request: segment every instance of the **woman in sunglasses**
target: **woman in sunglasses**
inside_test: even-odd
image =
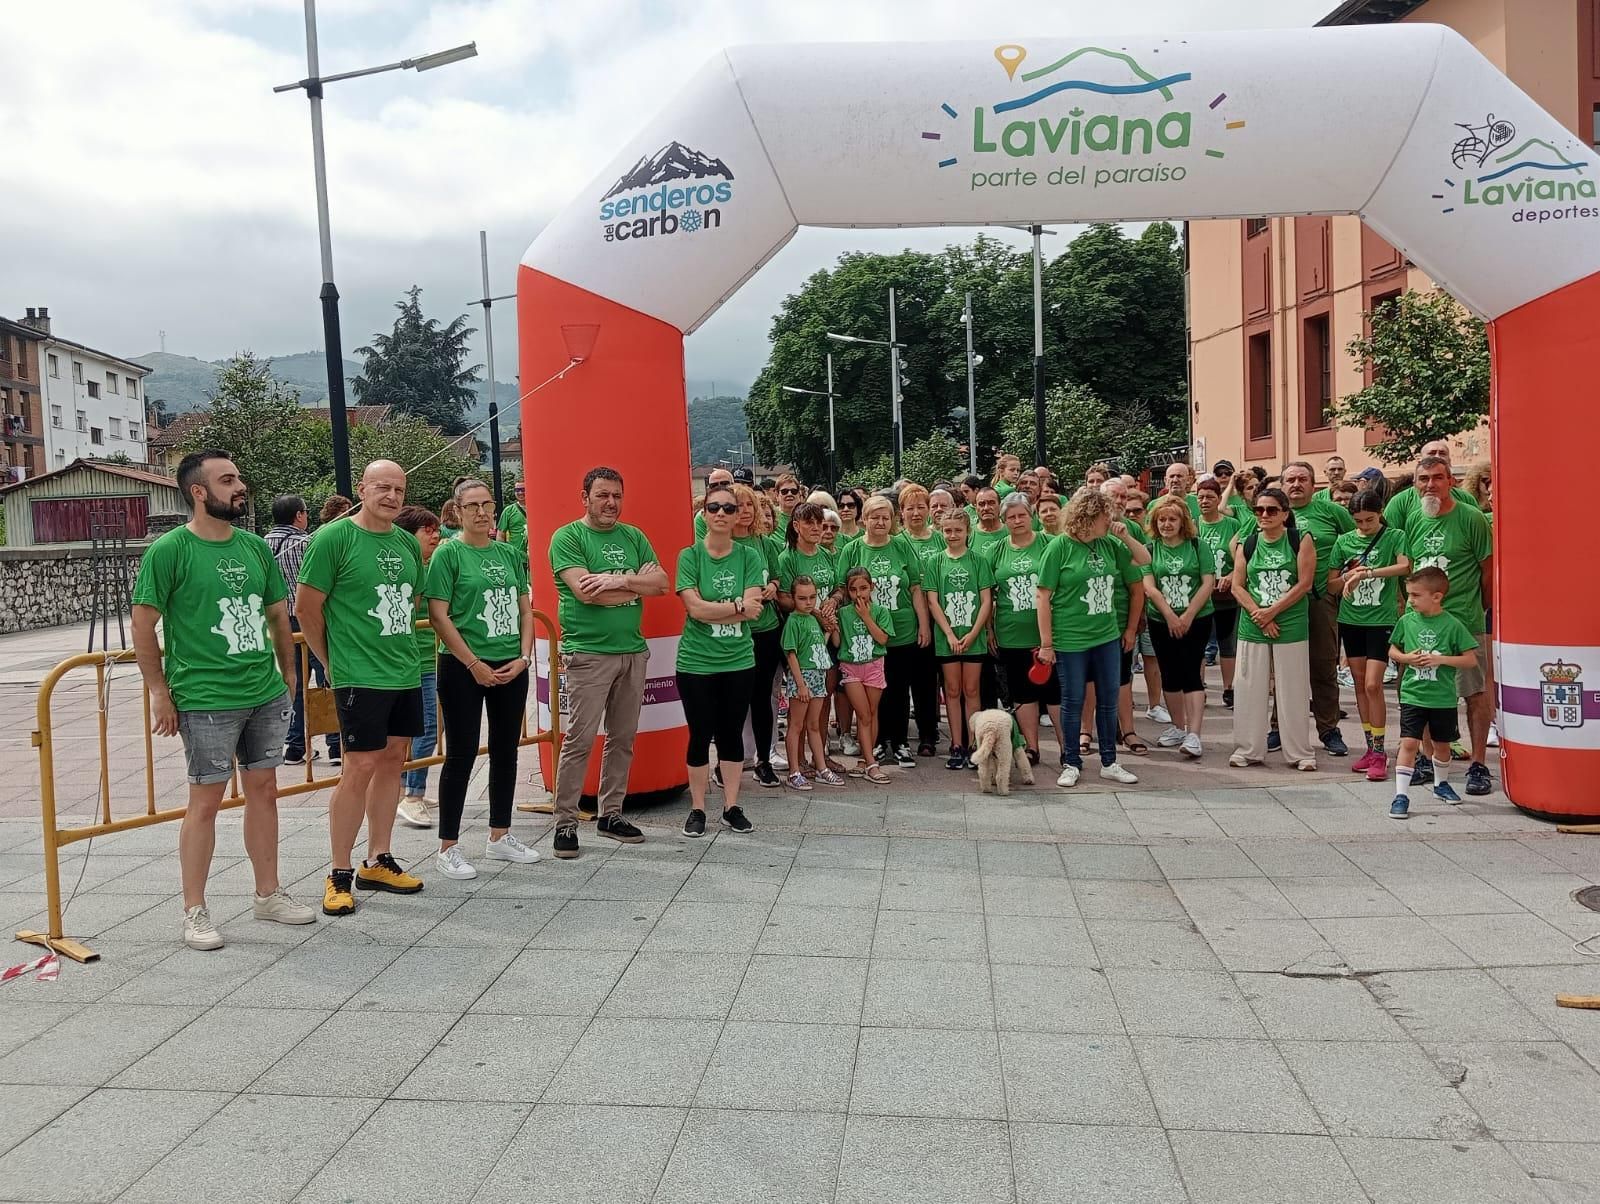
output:
[[[836,550],[862,537],[863,530],[860,524],[863,498],[859,492],[851,487],[840,491],[838,497],[839,533],[836,545]]]
[[[722,826],[736,832],[750,832],[753,826],[737,804],[744,757],[742,732],[749,708],[756,658],[751,628],[762,616],[768,576],[766,558],[754,547],[735,543],[733,532],[741,506],[731,486],[719,484],[708,489],[705,502],[706,535],[679,553],[674,588],[688,612],[676,655],[676,679],[688,729],[687,769],[692,802],[683,830],[685,836],[702,837],[706,827],[705,800],[710,774],[710,750],[714,741],[720,769],[724,764]]]
[[[792,512],[805,496],[804,490],[797,478],[791,474],[786,473],[779,476],[776,481],[777,509],[774,519],[773,532],[781,539],[786,533]]]
[[[1308,716],[1310,706],[1308,597],[1315,580],[1316,552],[1314,541],[1296,528],[1287,495],[1278,488],[1263,488],[1257,493],[1252,512],[1257,529],[1235,540],[1232,591],[1242,609],[1238,625],[1238,672],[1236,680],[1235,735],[1236,749],[1228,763],[1238,769],[1264,761],[1271,708],[1268,690],[1275,691],[1283,752],[1289,763],[1305,773],[1317,769]]]

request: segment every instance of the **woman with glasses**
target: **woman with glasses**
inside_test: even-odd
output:
[[[437,675],[437,690],[445,730],[445,760],[440,774],[437,869],[451,879],[474,879],[478,872],[461,854],[458,841],[467,788],[477,756],[480,732],[487,711],[489,766],[489,834],[485,858],[527,864],[539,856],[510,832],[519,748],[529,684],[533,631],[528,576],[519,552],[510,544],[493,540],[495,505],[490,489],[481,481],[466,478],[453,493],[463,519],[461,536],[441,543],[429,562],[424,588],[432,626],[441,646]]]
[[[736,832],[750,832],[754,827],[737,804],[744,758],[743,729],[749,709],[756,659],[751,627],[761,619],[768,574],[765,556],[755,547],[735,542],[733,534],[741,506],[732,486],[718,484],[708,489],[704,511],[708,527],[703,538],[679,552],[674,587],[687,612],[676,660],[676,680],[688,730],[687,767],[692,806],[682,829],[686,837],[702,837],[706,827],[705,800],[711,771],[710,752],[714,742],[723,781],[722,826]]]
[[[1222,507],[1223,487],[1216,477],[1204,477],[1195,489],[1202,515],[1198,524],[1198,538],[1210,557],[1216,583],[1212,599],[1214,641],[1221,670],[1223,703],[1228,710],[1234,707],[1234,687],[1237,658],[1237,627],[1240,606],[1232,591],[1233,542],[1241,527],[1233,515]]]
[[[938,756],[940,668],[934,645],[931,641],[927,646],[918,646],[912,669],[911,697],[919,741],[917,752],[918,757]],[[931,507],[929,491],[919,484],[909,483],[901,489],[898,501],[902,536],[917,553],[921,575],[926,580],[931,565],[944,555],[945,539],[939,530],[930,524]]]
[[[862,537],[863,531],[860,524],[863,500],[861,493],[852,488],[845,488],[838,495],[838,514],[840,523],[837,543],[840,548]]]
[[[804,497],[804,491],[798,479],[791,474],[786,473],[779,476],[776,481],[777,509],[774,519],[773,532],[781,539],[786,532],[792,512]]]
[[[1287,494],[1276,488],[1262,488],[1256,495],[1253,514],[1256,529],[1235,540],[1232,590],[1240,605],[1238,675],[1236,681],[1235,748],[1228,765],[1241,769],[1264,761],[1271,710],[1270,692],[1276,695],[1282,751],[1289,763],[1304,772],[1316,771],[1317,763],[1310,735],[1309,623],[1307,599],[1315,580],[1316,552],[1314,541],[1295,526]]]
[[[778,559],[782,544],[779,538],[768,533],[776,517],[771,502],[748,486],[736,483],[731,487],[739,506],[733,533],[735,543],[757,551],[767,574],[761,597],[763,607],[759,618],[749,625],[755,656],[750,688],[749,722],[756,765],[753,772],[759,785],[776,789],[782,785],[771,763],[776,718],[775,687],[785,659],[781,646],[780,613],[777,605],[778,583]]]

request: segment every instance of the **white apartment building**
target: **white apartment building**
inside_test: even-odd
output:
[[[110,458],[120,452],[135,464],[147,463],[147,431],[143,381],[151,370],[134,362],[52,335],[48,308],[30,309],[21,321],[45,336],[38,349],[47,472],[64,467],[80,457]]]

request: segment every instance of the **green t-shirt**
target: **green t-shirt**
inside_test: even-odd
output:
[[[1323,593],[1327,573],[1332,561],[1333,546],[1339,535],[1355,530],[1354,519],[1345,508],[1334,503],[1313,498],[1302,507],[1293,510],[1296,524],[1302,535],[1310,535],[1314,542],[1317,553],[1316,581],[1312,593],[1319,595]]]
[[[1008,482],[1002,480],[992,486],[995,490],[998,496],[1002,501],[1006,496],[1015,491],[1015,487]]]
[[[1414,486],[1398,491],[1385,505],[1384,516],[1387,523],[1403,531],[1409,531],[1412,518],[1420,514],[1421,496]],[[1476,500],[1469,492],[1453,485],[1450,492],[1455,501],[1475,509],[1479,508]]]
[[[780,552],[784,550],[782,540],[776,536],[751,535],[742,537],[735,537],[735,543],[754,549],[761,557],[767,573],[767,581],[776,581],[778,577],[778,561]],[[752,634],[775,630],[781,621],[775,597],[771,602],[764,602],[761,616],[751,628]]]
[[[849,544],[863,539],[864,531],[860,529],[853,533],[847,533],[841,530],[836,537],[836,552],[842,552],[843,548]]]
[[[915,642],[917,635],[917,620],[910,590],[921,585],[921,563],[912,545],[896,534],[883,546],[873,547],[863,539],[850,544],[839,558],[838,571],[841,582],[852,567],[865,567],[874,581],[873,604],[884,607],[892,616],[892,625],[884,629],[890,636],[890,646],[902,646]]]
[[[1409,553],[1413,562],[1413,571],[1432,566],[1442,568],[1449,580],[1449,589],[1444,598],[1444,610],[1459,619],[1472,635],[1480,634],[1486,629],[1481,562],[1492,553],[1491,528],[1483,513],[1474,506],[1458,504],[1446,513],[1430,519],[1418,510],[1411,518],[1407,532]]]
[[[920,539],[916,538],[907,530],[903,529],[899,534],[911,546],[918,556],[920,570],[925,577],[928,566],[936,559],[946,553],[946,544],[941,533],[930,528],[928,535]]]
[[[969,548],[981,554],[986,554],[991,547],[1009,541],[1010,537],[1009,529],[1002,524],[995,532],[983,531],[974,520],[969,537]]]
[[[1182,540],[1175,548],[1158,539],[1151,547],[1152,561],[1150,568],[1151,580],[1160,591],[1174,613],[1181,616],[1187,609],[1201,586],[1204,574],[1214,574],[1213,557],[1207,548],[1197,540]],[[1150,618],[1165,621],[1153,600],[1146,600],[1146,613]],[[1213,602],[1208,598],[1196,617],[1204,617],[1214,612]]]
[[[756,548],[735,543],[727,556],[714,558],[701,541],[680,551],[675,580],[675,593],[694,588],[707,602],[728,602],[743,597],[748,590],[765,586],[767,575],[765,558]],[[750,624],[744,620],[707,623],[686,615],[675,664],[679,671],[697,674],[713,674],[755,667],[754,648]]]
[[[1397,618],[1402,579],[1397,576],[1379,578],[1367,578],[1345,588],[1340,600],[1337,622],[1350,626],[1383,628],[1393,626]],[[1406,550],[1407,538],[1405,532],[1385,525],[1374,540],[1356,531],[1344,533],[1336,540],[1331,559],[1331,566],[1338,569],[1352,559],[1361,559],[1367,567],[1378,569],[1395,565]]]
[[[957,638],[965,637],[973,629],[982,601],[982,592],[994,586],[993,569],[987,559],[969,549],[958,558],[953,558],[947,550],[925,566],[924,587],[929,593],[937,595],[940,607]],[[936,656],[950,656],[955,654],[941,626],[935,623],[933,632]],[[985,651],[981,643],[975,641],[968,649],[969,653]]]
[[[1297,550],[1292,548],[1286,531],[1277,541],[1269,542],[1257,535],[1256,547],[1246,564],[1246,588],[1262,607],[1271,606],[1299,582]],[[1280,634],[1274,639],[1265,635],[1243,609],[1238,620],[1238,638],[1247,642],[1287,644],[1307,640],[1309,636],[1308,611],[1308,596],[1303,595],[1276,619]],[[1309,538],[1302,532],[1301,539]]]
[[[525,569],[528,555],[528,532],[525,512],[520,504],[513,502],[500,513],[499,527],[506,537],[505,541],[519,556]]]
[[[840,629],[839,659],[842,663],[865,664],[885,655],[885,645],[878,643],[852,604],[841,605],[838,614]],[[893,617],[888,609],[875,602],[868,606],[873,620],[887,635],[892,633]]]
[[[1008,538],[980,552],[990,565],[994,584],[994,629],[997,646],[1009,649],[1034,649],[1040,646],[1036,592],[1048,548],[1057,541],[1035,536],[1030,545],[1019,549]]]
[[[455,539],[461,534],[461,529],[442,525],[439,529],[441,541]]]
[[[561,651],[613,655],[645,652],[648,647],[641,633],[642,607],[640,598],[618,606],[598,605],[581,600],[560,576],[565,569],[576,568],[595,573],[635,573],[645,565],[659,562],[648,540],[638,528],[620,522],[603,532],[578,519],[558,529],[551,538],[549,558],[557,592]]]
[[[1233,494],[1227,498],[1226,509],[1242,527],[1245,523],[1254,523],[1254,517],[1250,501],[1237,494]]]
[[[785,548],[778,558],[777,580],[781,591],[792,595],[796,577],[809,576],[816,585],[819,603],[826,600],[840,582],[835,555],[825,547],[819,544],[815,553],[808,555],[800,551],[799,547]]]
[[[1478,639],[1447,609],[1429,618],[1410,608],[1395,623],[1390,644],[1405,652],[1432,651],[1445,655],[1456,655],[1478,648]],[[1399,698],[1402,703],[1425,708],[1455,710],[1457,703],[1457,669],[1447,666],[1421,667],[1405,665],[1399,687]]]
[[[253,709],[277,698],[287,691],[267,628],[266,608],[286,599],[285,581],[265,539],[235,528],[226,541],[207,541],[183,526],[166,532],[152,543],[142,558],[131,602],[156,609],[163,616],[164,670],[176,710],[185,712]]]
[[[833,667],[826,638],[816,614],[792,613],[785,624],[781,640],[781,647],[785,654],[793,652],[802,671],[808,670],[825,672]]]
[[[421,670],[414,627],[416,595],[422,592],[423,574],[420,546],[414,535],[397,527],[381,534],[369,531],[352,519],[325,524],[313,535],[303,560],[299,581],[323,593],[330,678],[334,686],[397,690],[419,686]]]
[[[1120,540],[1105,536],[1086,543],[1070,537],[1049,541],[1039,576],[1039,587],[1051,591],[1052,645],[1057,652],[1084,651],[1120,637],[1123,627],[1116,610],[1115,583],[1123,571],[1124,558],[1119,555]],[[1135,569],[1133,580],[1139,579]]]
[[[1197,524],[1199,541],[1212,560],[1212,570],[1220,583],[1223,578],[1231,575],[1233,568],[1233,554],[1230,545],[1240,529],[1237,519],[1231,513],[1223,512],[1215,522],[1207,522],[1203,519]],[[1214,593],[1213,602],[1215,607],[1227,608],[1237,606],[1237,600],[1229,593]]]
[[[423,594],[448,603],[449,617],[474,656],[487,661],[506,661],[521,655],[521,639],[519,598],[529,592],[528,577],[521,558],[510,544],[492,543],[478,549],[460,539],[439,545],[429,562]],[[441,639],[438,650],[444,655],[451,654]]]

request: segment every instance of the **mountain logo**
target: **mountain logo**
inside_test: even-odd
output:
[[[621,242],[680,233],[688,234],[721,228],[724,206],[734,198],[734,173],[723,159],[703,153],[674,140],[651,155],[643,156],[603,194],[598,212],[606,242]]]
[[[1467,206],[1511,207],[1510,221],[1521,223],[1600,217],[1600,207],[1580,203],[1597,197],[1595,181],[1584,174],[1592,163],[1571,157],[1549,141],[1536,137],[1519,137],[1515,124],[1490,112],[1481,123],[1459,121],[1454,128],[1465,136],[1451,135],[1450,161],[1460,174],[1443,177],[1443,190],[1431,195],[1442,203],[1441,214],[1449,214]],[[1565,207],[1545,208],[1547,201]]]
[[[1243,129],[1247,123],[1221,110],[1228,93],[1220,92],[1204,106],[1185,102],[1179,90],[1195,82],[1190,70],[1148,69],[1164,49],[1181,54],[1182,39],[1151,48],[1142,63],[1127,47],[1081,46],[1039,67],[1022,70],[1029,49],[1011,43],[993,51],[1012,94],[971,108],[965,115],[948,101],[938,106],[945,120],[920,133],[923,140],[936,143],[938,168],[950,168],[961,162],[960,147],[945,147],[947,136],[968,146],[977,160],[970,173],[969,190],[1073,186],[1099,187],[1183,181],[1191,165],[1166,160],[1191,158],[1191,148],[1199,144],[1207,158],[1225,159],[1224,150],[1204,144],[1216,134]],[[1007,160],[1033,160],[1009,167]]]

